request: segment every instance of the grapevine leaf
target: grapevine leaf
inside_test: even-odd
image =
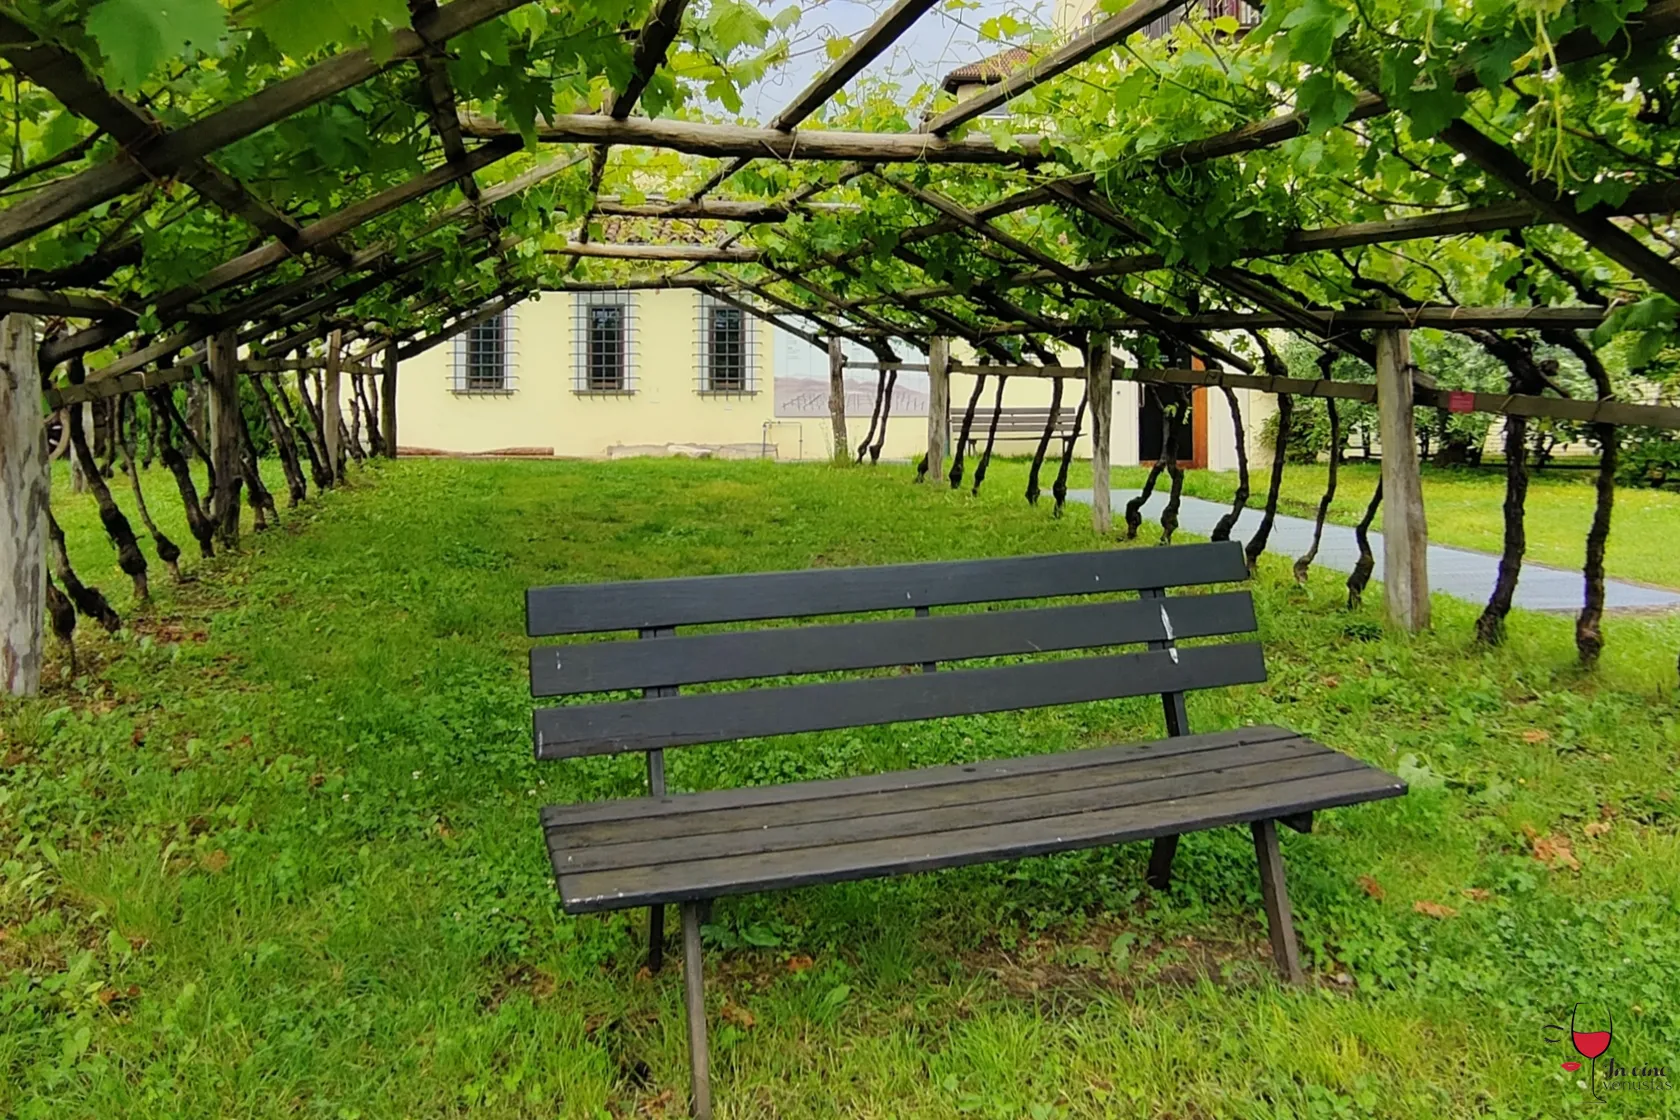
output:
[[[227,15],[217,0],[103,0],[87,14],[86,31],[97,44],[106,63],[104,76],[117,88],[134,89],[162,64],[176,57],[213,50],[227,29]]]

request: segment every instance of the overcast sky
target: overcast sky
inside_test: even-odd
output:
[[[922,16],[893,45],[862,72],[864,76],[897,81],[908,93],[923,84],[936,85],[950,70],[997,52],[1005,45],[982,36],[982,23],[1006,11],[1027,22],[1049,24],[1054,0],[965,0],[966,6],[950,11],[942,4]],[[823,0],[801,5],[804,13],[795,34],[795,55],[791,62],[746,92],[742,117],[769,120],[830,62],[824,45],[834,37],[855,38],[871,25],[893,0]],[[775,329],[772,363],[777,376],[827,379],[827,357],[795,337]],[[873,355],[848,344],[861,360],[873,360]],[[906,383],[921,383],[922,375],[905,374]],[[920,356],[906,351],[901,356],[910,361]],[[779,11],[781,3],[764,5]]]
[[[1049,0],[966,0],[963,8],[948,11],[943,3],[919,18],[890,48],[863,71],[863,75],[896,80],[909,92],[922,83],[937,84],[946,72],[1000,50],[1004,45],[982,37],[982,23],[1007,11],[1026,21],[1049,23],[1054,5]],[[822,0],[800,5],[804,13],[795,34],[795,56],[792,62],[747,92],[743,114],[764,121],[772,116],[830,62],[824,44],[834,37],[856,38],[889,6],[891,0]],[[763,5],[767,10],[784,6],[778,2]]]

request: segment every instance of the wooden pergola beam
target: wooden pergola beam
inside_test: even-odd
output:
[[[164,133],[163,124],[153,114],[121,96],[111,93],[74,53],[38,39],[30,30],[0,13],[0,53],[22,76],[54,95],[70,112],[92,123],[140,161],[146,173],[154,170],[143,162],[148,143]],[[253,196],[243,185],[200,157],[189,161],[174,175],[152,175],[156,178],[179,178],[216,207],[301,253],[301,247],[293,247],[301,230],[297,222],[273,206]],[[319,247],[332,255],[342,257],[349,251],[329,242]]]
[[[133,311],[103,297],[55,291],[13,288],[0,290],[0,314],[21,313],[41,316],[133,322]]]
[[[827,343],[821,337],[794,326],[780,317],[755,306],[748,301],[735,298],[721,283],[713,286],[707,286],[703,290],[714,298],[738,309],[778,328],[819,350],[826,351]]]
[[[936,116],[923,125],[923,130],[935,135],[945,135],[959,126],[994,109],[1122,41],[1151,22],[1184,6],[1189,0],[1137,0],[1122,12],[1081,30],[1067,43]]]
[[[522,287],[516,290],[500,296],[471,314],[458,318],[432,334],[398,349],[398,362],[410,360],[448,341],[463,332],[501,313],[528,297],[531,293]]]
[[[1680,35],[1680,0],[1655,0],[1647,8],[1630,16],[1627,24],[1617,30],[1608,43],[1602,43],[1588,27],[1580,27],[1556,40],[1552,56],[1559,66],[1603,54],[1625,55],[1641,42]],[[1232,129],[1214,136],[1169,147],[1156,154],[1155,161],[1166,166],[1183,166],[1271,146],[1307,133],[1308,115],[1298,112],[1289,112]],[[1391,111],[1386,99],[1367,90],[1358,93],[1347,123],[1383,115]],[[1454,86],[1462,93],[1482,85],[1473,63],[1456,68]]]
[[[708,245],[664,245],[629,243],[600,243],[573,241],[561,248],[545,250],[550,254],[555,255],[628,260],[700,262],[753,262],[759,259],[759,250],[747,248],[724,248]]]
[[[1456,397],[1455,391],[1415,388],[1415,407],[1444,409],[1469,406],[1470,411],[1503,416],[1539,417],[1574,421],[1680,430],[1680,407],[1626,403],[1612,400],[1560,398],[1518,394],[1476,393]],[[1319,379],[1303,379],[1207,370],[1167,369],[1126,369],[1115,371],[1130,380],[1177,385],[1240,388],[1294,396],[1323,397],[1372,403],[1377,399],[1377,384]]]
[[[858,206],[842,203],[809,203],[793,205],[783,203],[722,200],[678,201],[654,200],[633,204],[611,197],[597,199],[595,211],[602,215],[667,220],[705,220],[753,223],[777,223],[785,221],[800,210],[818,213],[849,213],[858,211]]]
[[[638,118],[620,121],[598,114],[558,115],[536,126],[538,140],[550,143],[605,144],[652,147],[711,157],[748,156],[791,160],[1032,165],[1045,161],[1043,137],[1032,135],[1016,136],[1014,149],[1000,149],[986,136],[949,141],[925,133],[878,133],[812,129],[786,132],[769,129],[665,119],[653,120]],[[461,121],[465,134],[485,139],[514,135],[506,126],[490,118],[465,113]]]
[[[1576,195],[1562,190],[1553,180],[1534,174],[1526,162],[1466,121],[1461,119],[1450,123],[1438,137],[1500,182],[1551,221],[1570,230],[1593,248],[1673,300],[1680,301],[1680,269],[1642,243],[1638,238],[1612,221],[1614,211],[1602,204],[1581,208]]]
[[[529,0],[453,0],[424,21],[420,30],[404,28],[393,30],[388,52],[377,59],[366,48],[343,52],[266,87],[250,97],[209,114],[174,132],[163,132],[136,148],[64,179],[51,190],[38,191],[0,212],[0,249],[4,249],[138,187],[152,179],[174,177],[196,161],[430,50],[432,44],[448,40],[523,6]]]
[[[1180,338],[1194,349],[1242,370],[1252,370],[1252,364],[1218,343],[1171,323],[1163,312],[1117,288],[1098,283],[1076,269],[1056,260],[1034,247],[980,218],[953,201],[937,193],[876,172],[879,177],[900,191],[958,222],[968,229],[1000,245],[1026,260],[1040,265],[1060,281],[1085,290],[1100,300],[1109,302],[1158,329]]]
[[[898,0],[884,12],[825,70],[819,74],[772,119],[768,127],[779,132],[790,132],[815,112],[859,72],[898,39],[937,0]],[[739,156],[712,176],[691,194],[689,201],[697,202],[749,163],[752,156]]]

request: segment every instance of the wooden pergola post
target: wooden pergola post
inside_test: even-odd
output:
[[[341,387],[342,331],[335,329],[328,335],[324,373],[324,385],[321,404],[323,436],[329,471],[335,484],[344,477],[344,451],[342,435],[342,417],[340,405]]]
[[[236,331],[228,329],[209,340],[209,421],[210,451],[216,477],[211,499],[211,516],[218,542],[225,548],[237,548],[239,538],[240,496],[242,484],[238,381],[238,340]]]
[[[392,336],[383,353],[383,364],[381,382],[381,427],[386,458],[397,459],[397,428],[398,348],[396,336]]]
[[[1412,634],[1430,626],[1430,605],[1427,563],[1427,525],[1421,489],[1421,477],[1414,419],[1414,396],[1409,332],[1401,330],[1376,331],[1376,371],[1384,513],[1383,546],[1385,603],[1389,620]]]
[[[845,410],[845,387],[844,383],[845,361],[842,339],[831,335],[828,346],[829,366],[829,408],[833,440],[833,462],[844,465],[850,461],[849,446]]]
[[[50,493],[45,427],[42,414],[34,319],[26,314],[12,314],[0,319],[0,693],[18,696],[35,695],[39,690],[44,644],[45,585],[45,525]]]
[[[945,336],[936,335],[929,339],[928,356],[929,372],[927,478],[929,482],[937,483],[946,480],[944,459],[949,440],[950,340]]]
[[[1094,530],[1101,535],[1112,531],[1111,490],[1110,480],[1113,394],[1112,385],[1112,355],[1109,334],[1094,331],[1088,338],[1086,361],[1088,397],[1091,422],[1092,518]]]

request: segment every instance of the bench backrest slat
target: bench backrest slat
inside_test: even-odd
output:
[[[1248,573],[1241,546],[1233,541],[1213,544],[840,569],[829,569],[553,586],[527,591],[527,619],[529,636],[562,635],[807,617],[923,607],[936,607],[1244,581]]]
[[[538,710],[535,714],[537,758],[552,759],[643,750],[951,716],[987,713],[1258,682],[1266,679],[1261,649],[1257,643],[1232,644],[1024,663],[1000,667],[888,676],[771,688],[759,688],[610,703],[576,704]]]
[[[535,648],[530,653],[531,690],[535,696],[555,696],[865,669],[1102,647],[1253,632],[1256,627],[1251,598],[1246,591],[1171,598],[1107,601],[1070,606],[992,611],[878,621],[736,631],[664,638],[656,642],[601,642]]]

